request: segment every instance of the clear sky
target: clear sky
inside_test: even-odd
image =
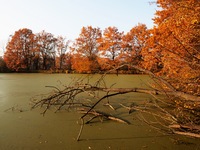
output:
[[[8,36],[14,34],[14,32],[22,28],[27,28],[31,29],[35,34],[43,30],[50,33],[54,34],[56,36],[61,35],[69,39],[73,40],[78,37],[82,27],[90,25],[94,27],[99,27],[103,30],[110,26],[115,26],[121,31],[127,32],[133,27],[139,23],[144,23],[149,28],[153,27],[153,23],[152,19],[156,10],[156,5],[149,5],[150,0],[0,0],[0,50],[2,49],[2,45],[7,42]]]

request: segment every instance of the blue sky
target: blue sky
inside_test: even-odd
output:
[[[127,32],[133,27],[139,23],[145,23],[149,29],[150,28],[153,27],[153,23],[152,19],[156,10],[157,9],[155,5],[149,5],[149,1],[153,0],[0,0],[0,49],[2,49],[2,45],[6,42],[10,34],[11,36],[14,32],[22,28],[27,28],[31,29],[35,34],[43,30],[44,30],[53,34],[56,36],[60,35],[64,36],[68,39],[74,40],[79,34],[82,27],[90,25],[94,27],[99,27],[103,30],[110,26],[115,26],[121,31]]]

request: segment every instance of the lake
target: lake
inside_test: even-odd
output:
[[[144,123],[136,119],[137,112],[130,114],[122,108],[116,109],[114,113],[121,117],[125,118],[131,122],[130,125],[118,123],[113,121],[95,122],[85,125],[79,142],[75,141],[80,128],[79,119],[82,114],[72,111],[63,111],[54,113],[55,109],[51,108],[44,116],[40,113],[45,109],[41,108],[30,110],[32,105],[30,99],[34,96],[50,92],[51,88],[47,88],[44,86],[61,86],[61,83],[67,85],[75,78],[80,78],[87,75],[59,74],[0,74],[0,149],[3,150],[76,150],[86,150],[90,149],[99,150],[133,150],[131,149],[140,150],[145,149],[149,150],[162,149],[167,150],[178,149],[182,150],[187,149],[191,149],[195,150],[200,149],[200,140],[192,138],[170,135],[165,135],[153,129]],[[148,83],[153,81],[148,76],[142,75],[109,75],[105,78],[105,82],[109,88],[109,86],[114,85],[114,87],[139,87],[148,88]],[[144,102],[152,98],[149,95],[136,93],[134,94],[121,95],[111,99],[111,103],[117,108],[119,103]],[[94,75],[89,78],[94,81],[101,75]],[[99,105],[104,109],[109,109],[101,104]]]

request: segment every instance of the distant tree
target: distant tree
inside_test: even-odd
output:
[[[30,70],[31,66],[32,59],[33,55],[32,55],[34,52],[33,43],[35,36],[30,29],[25,28],[17,31],[15,33],[11,38],[6,47],[6,51],[4,55],[4,59],[9,69],[16,71],[23,70]]]
[[[8,69],[4,60],[3,57],[0,57],[0,72],[7,72],[8,70]]]
[[[120,53],[122,40],[123,32],[119,32],[117,28],[115,27],[109,27],[104,30],[102,38],[98,39],[99,47],[100,56],[104,58],[108,58],[110,60],[109,62],[109,66],[107,66],[107,70],[108,69],[112,68],[112,66],[116,66],[118,61],[117,59]],[[103,65],[105,65],[104,64],[100,64]],[[103,61],[101,62],[103,63]]]
[[[35,37],[32,44],[33,49],[32,56],[32,65],[31,69],[34,70],[39,70],[40,68],[40,50],[37,42],[37,38],[35,35]]]
[[[128,33],[123,36],[122,41],[122,48],[121,57],[127,62],[132,63],[136,65],[136,64],[138,65],[142,60],[142,50],[145,48],[147,40],[149,37],[150,36],[147,28],[145,24],[138,24],[138,25],[132,28]]]
[[[78,54],[73,54],[72,59],[72,69],[79,73],[91,73],[91,69],[90,66],[92,65],[88,58],[87,57],[83,57],[83,56],[77,53]]]
[[[69,52],[68,51],[65,55],[65,57],[64,61],[63,66],[66,70],[66,71],[71,72],[72,70],[72,54]]]
[[[60,36],[57,37],[56,46],[56,53],[58,56],[56,68],[63,69],[64,69],[64,66],[63,66],[65,62],[66,58],[64,57],[66,57],[66,53],[69,43],[69,41],[66,41],[64,37]]]
[[[53,69],[55,67],[56,53],[55,49],[56,45],[56,43],[57,39],[55,38],[53,34],[45,32],[46,31],[43,31],[41,32],[37,34],[36,33],[37,38],[37,42],[40,54],[40,59],[41,57],[40,63],[42,67],[40,68],[46,70],[47,70],[51,68]]]
[[[98,70],[99,66],[97,61],[98,49],[98,44],[97,40],[101,38],[101,30],[98,28],[94,28],[91,26],[87,26],[89,27],[83,27],[79,36],[76,40],[71,48],[71,49],[75,55],[74,55],[73,59],[73,63],[72,65],[73,69],[78,70],[79,73],[82,69],[85,68],[84,71],[89,72],[95,72]],[[81,67],[83,68],[80,68]]]

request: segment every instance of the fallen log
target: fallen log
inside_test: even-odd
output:
[[[172,124],[174,125],[169,125],[170,128],[179,129],[183,128],[186,129],[192,130],[196,130],[200,131],[200,126],[198,125],[186,125],[176,124]]]
[[[200,138],[200,134],[199,134],[188,132],[174,131],[173,132],[173,133],[181,135],[190,136],[191,137]]]
[[[173,133],[176,134],[188,136],[198,138],[200,138],[200,134],[197,132],[200,132],[200,126],[198,125],[185,125],[177,124],[176,124],[169,125],[169,128],[171,128]]]
[[[101,117],[106,118],[106,119],[115,121],[126,124],[130,124],[131,123],[125,120],[111,115],[106,113],[94,110],[92,110],[88,112],[88,110],[84,109],[83,109],[79,112],[85,114],[89,114],[94,115],[94,117],[88,121],[86,122],[88,123],[94,119],[94,118]]]

